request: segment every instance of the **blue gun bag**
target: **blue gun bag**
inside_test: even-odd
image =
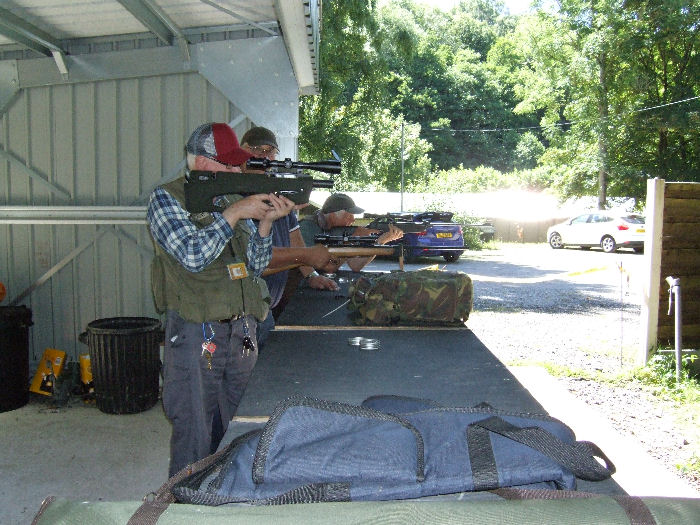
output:
[[[512,487],[575,490],[577,478],[593,481],[607,479],[615,472],[614,466],[598,447],[588,442],[576,440],[571,428],[549,416],[503,412],[484,404],[469,408],[442,407],[432,401],[392,396],[376,396],[367,399],[359,406],[298,396],[289,398],[278,405],[265,425],[237,438],[204,468],[185,477],[173,486],[172,492],[179,502],[210,505],[245,502],[255,504],[305,503],[327,501],[395,500]]]

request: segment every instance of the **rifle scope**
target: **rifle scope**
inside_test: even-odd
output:
[[[269,168],[282,168],[288,170],[298,170],[305,169],[332,174],[337,174],[341,172],[341,162],[336,160],[329,160],[318,162],[297,162],[287,158],[282,161],[272,160],[265,158],[250,158],[247,162],[247,167],[253,169],[261,169],[266,170]]]

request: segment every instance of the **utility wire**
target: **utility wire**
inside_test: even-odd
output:
[[[490,128],[482,129],[478,128],[466,129],[436,128],[430,128],[431,131],[464,132],[477,132],[486,133],[493,132],[514,131],[537,130],[547,129],[557,127],[569,126],[587,122],[588,121],[569,121],[562,123],[554,123],[549,125],[545,125],[524,127],[502,128]],[[609,116],[602,120],[608,121],[612,119],[635,113],[640,113],[679,104],[689,102],[695,100],[700,99],[700,96],[695,96],[686,99],[650,107],[642,108],[617,115]]]

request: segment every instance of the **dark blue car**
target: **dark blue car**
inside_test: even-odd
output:
[[[367,226],[371,228],[375,228],[382,223],[396,222],[398,226],[402,228],[401,223],[410,223],[410,227],[403,227],[405,233],[402,239],[392,242],[393,245],[404,244],[404,256],[408,258],[441,256],[448,262],[455,262],[464,252],[464,241],[461,225],[451,221],[454,213],[448,212],[392,212],[376,219]]]

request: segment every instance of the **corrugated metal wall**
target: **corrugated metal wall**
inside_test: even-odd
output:
[[[195,126],[207,121],[231,121],[239,135],[250,126],[250,121],[200,75],[193,73],[23,89],[0,119],[0,204],[23,206],[116,206],[145,205],[150,190],[164,179],[175,178],[182,161],[185,141]],[[78,341],[78,336],[92,320],[105,317],[126,316],[156,317],[150,291],[149,266],[152,248],[144,218],[144,224],[87,225],[79,224],[0,224],[0,279],[8,290],[5,305],[43,277],[47,280],[20,302],[32,309],[34,325],[30,330],[29,360],[38,360],[46,347],[63,349],[73,359],[88,349]]]

